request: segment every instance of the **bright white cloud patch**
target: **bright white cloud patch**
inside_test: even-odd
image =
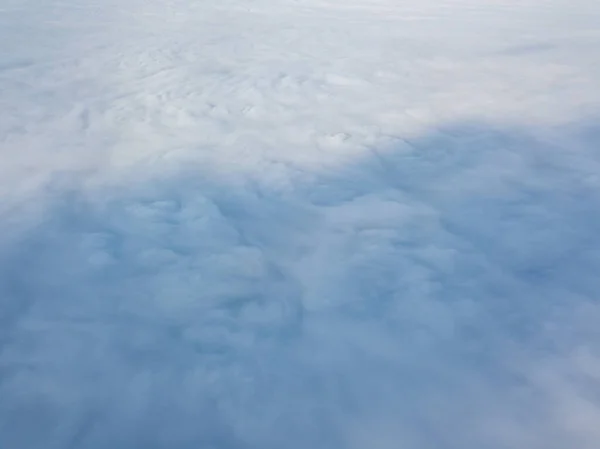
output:
[[[591,1],[359,0],[97,1],[0,0],[0,338],[0,447],[24,449],[596,449],[600,444],[600,308],[597,301],[600,288],[600,68],[598,58],[600,7]]]

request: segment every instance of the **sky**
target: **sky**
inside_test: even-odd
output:
[[[0,0],[0,449],[597,449],[600,445],[600,232],[600,4],[590,0],[221,0],[44,0]]]

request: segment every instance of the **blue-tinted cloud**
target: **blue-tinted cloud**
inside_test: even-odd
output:
[[[598,378],[597,290],[600,285],[599,191],[596,179],[598,128],[581,124],[560,129],[561,146],[535,137],[549,132],[471,124],[450,125],[372,152],[372,156],[305,177],[288,169],[289,187],[276,190],[252,175],[223,176],[192,167],[132,181],[124,186],[84,188],[77,177],[50,184],[36,214],[21,212],[23,231],[10,227],[1,247],[0,382],[0,446],[25,449],[174,448],[329,448],[592,448],[599,437],[595,424],[599,415]]]

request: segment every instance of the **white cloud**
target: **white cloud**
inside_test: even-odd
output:
[[[250,4],[132,1],[117,4],[107,0],[93,6],[59,2],[6,4],[7,15],[0,19],[2,34],[18,43],[0,59],[0,215],[0,446],[21,449],[241,448],[594,449],[599,439],[597,296],[600,265],[597,110],[598,105],[595,23],[575,20],[560,4],[429,0],[424,3],[379,1],[299,3],[262,0]],[[592,16],[600,11],[579,0]]]

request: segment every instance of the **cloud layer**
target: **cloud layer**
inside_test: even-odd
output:
[[[598,301],[600,262],[599,105],[596,26],[600,8],[586,0],[573,2],[432,0],[417,3],[381,0],[297,2],[272,0],[209,2],[135,0],[86,3],[5,0],[0,18],[0,37],[13,43],[0,59],[0,447],[24,449],[480,449],[597,449],[600,433]]]

